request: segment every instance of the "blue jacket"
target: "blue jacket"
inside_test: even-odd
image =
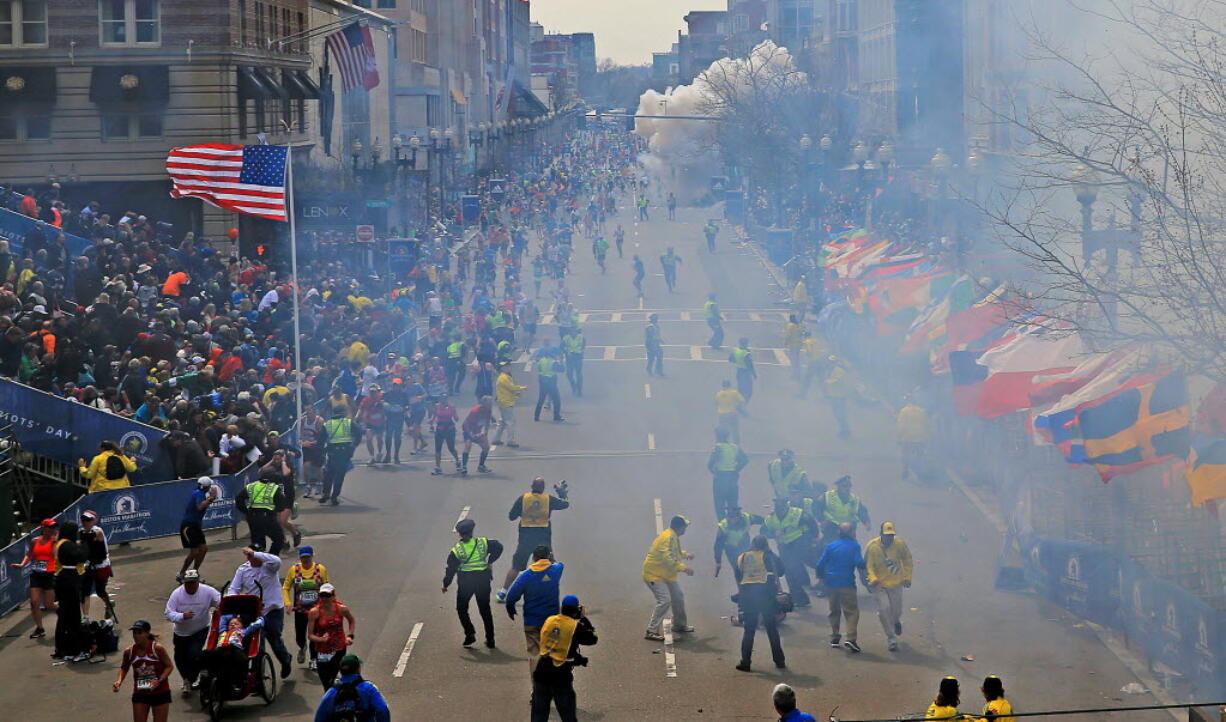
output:
[[[541,626],[547,618],[559,613],[560,580],[564,570],[564,564],[545,559],[532,562],[527,569],[520,573],[508,591],[506,601],[508,612],[514,612],[516,603],[522,596],[524,600],[523,622],[525,626]]]
[[[859,569],[862,577],[867,572],[860,545],[854,539],[840,538],[827,545],[818,562],[816,569],[818,576],[822,578],[827,587],[838,588],[855,587],[855,571]]]
[[[361,722],[390,722],[390,711],[383,697],[375,685],[368,681],[361,681],[357,686],[357,690],[362,703],[362,709],[365,713],[361,718]],[[334,686],[325,693],[318,707],[314,718],[315,722],[327,722],[334,709],[335,698],[337,694],[337,686],[362,679],[360,674],[346,674],[337,679]]]

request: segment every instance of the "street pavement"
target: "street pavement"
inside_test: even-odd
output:
[[[320,508],[305,500],[298,522],[358,621],[355,650],[365,659],[364,675],[382,689],[397,719],[527,720],[530,681],[520,626],[495,605],[498,649],[463,649],[451,591],[440,593],[445,556],[456,538],[451,528],[462,515],[477,520],[477,534],[502,540],[508,554],[494,566],[495,589],[507,570],[517,531],[505,514],[534,476],[570,481],[572,508],[553,514],[556,557],[567,565],[561,591],[579,595],[600,636],[589,667],[575,670],[581,720],[774,719],[769,692],[781,680],[796,687],[803,710],[854,721],[923,713],[943,675],[963,681],[963,711],[980,709],[979,683],[986,674],[1000,674],[1017,710],[1111,706],[1150,700],[1119,693],[1135,677],[1082,623],[1031,595],[997,592],[993,588],[1000,533],[957,488],[902,482],[891,416],[881,407],[853,406],[851,441],[837,439],[831,414],[818,393],[799,401],[782,348],[784,297],[755,250],[733,244],[724,228],[715,255],[707,253],[700,229],[712,209],[681,209],[673,223],[655,206],[651,222],[635,224],[627,207],[617,218],[626,228],[625,260],[610,258],[606,275],[594,265],[587,240],[578,238],[569,289],[584,318],[588,347],[582,399],[563,385],[563,423],[530,420],[536,381],[516,364],[517,380],[532,379],[519,409],[520,449],[498,448],[491,457],[492,475],[430,477],[430,461],[368,468],[362,449],[338,508]],[[738,672],[740,629],[731,626],[733,578],[728,568],[716,579],[711,556],[715,519],[705,459],[713,441],[714,393],[732,372],[725,354],[703,348],[709,334],[700,309],[712,290],[727,314],[726,344],[749,336],[760,378],[742,427],[743,445],[752,458],[740,481],[743,507],[767,514],[766,463],[783,447],[793,448],[812,479],[826,483],[850,473],[874,521],[859,537],[866,543],[881,521],[892,520],[916,557],[915,586],[905,594],[902,650],[888,653],[871,599],[861,589],[860,656],[829,648],[825,601],[789,615],[781,631],[789,669],[775,670],[760,632],[752,673]],[[118,696],[110,691],[118,656],[98,664],[54,665],[49,640],[26,640],[31,624],[25,611],[0,619],[0,702],[19,706],[21,719],[58,719],[79,710],[97,721],[130,719],[128,686]],[[642,638],[653,600],[641,579],[640,563],[657,529],[677,512],[694,522],[682,542],[695,556],[695,575],[681,580],[695,634],[678,638],[671,648]],[[113,549],[121,620],[151,619],[169,647],[170,626],[160,615],[181,557],[176,540],[156,540]],[[269,708],[254,698],[228,708],[227,719],[308,719],[323,691],[312,673],[298,667]],[[212,534],[204,578],[220,588],[240,562],[242,542],[225,531]],[[645,314],[659,311],[666,348],[665,379],[646,376],[642,343]],[[658,257],[671,244],[683,258],[677,293],[666,292]],[[647,263],[646,298],[635,298],[629,259],[635,252]],[[194,699],[180,699],[176,674],[172,719],[200,718]],[[475,403],[470,382],[456,405],[465,409]],[[541,335],[556,337],[556,327],[542,325]],[[1148,712],[1137,719],[1164,720]]]

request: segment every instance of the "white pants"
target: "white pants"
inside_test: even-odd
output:
[[[889,588],[879,586],[871,593],[877,605],[878,618],[888,641],[896,641],[895,626],[901,620],[902,608],[902,593],[903,589],[901,586]]]
[[[684,602],[684,595],[680,586],[676,581],[670,582],[658,581],[646,583],[656,599],[656,605],[654,609],[647,628],[647,633],[656,634],[661,633],[661,623],[671,608],[674,629],[687,627],[687,620]]]
[[[515,423],[514,406],[506,407],[499,405],[498,408],[500,419],[498,426],[493,439],[493,443],[500,443],[503,438],[504,431],[507,433],[507,443],[515,442]]]

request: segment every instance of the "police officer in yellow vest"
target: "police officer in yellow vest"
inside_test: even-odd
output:
[[[534,421],[539,421],[541,411],[546,399],[551,400],[555,422],[564,421],[561,412],[560,394],[557,377],[559,361],[549,355],[542,355],[536,362],[538,377],[538,398],[534,412]]]
[[[788,499],[791,495],[791,489],[808,483],[806,471],[795,462],[794,453],[791,449],[784,448],[779,451],[777,458],[768,464],[768,479],[772,487],[774,498],[779,499]]]
[[[465,344],[459,335],[454,335],[446,350],[447,355],[445,366],[448,383],[448,387],[453,394],[459,392],[464,378],[464,361],[466,353]]]
[[[716,578],[722,569],[723,558],[727,558],[734,570],[737,566],[737,560],[741,554],[749,549],[753,526],[765,523],[763,517],[743,511],[739,506],[729,506],[726,511],[724,518],[718,522],[713,554],[716,564]]]
[[[708,295],[708,299],[704,305],[704,313],[705,319],[713,334],[707,343],[712,349],[718,349],[722,348],[724,336],[724,330],[722,324],[722,313],[716,300],[716,295],[713,293]]]
[[[730,442],[727,429],[721,428],[715,430],[716,443],[708,458],[707,467],[713,478],[713,495],[716,520],[720,519],[728,508],[739,505],[739,474],[748,463],[748,457],[738,445]]]
[[[739,555],[735,568],[739,588],[737,600],[740,607],[743,630],[740,661],[735,669],[746,672],[751,671],[751,661],[755,635],[759,620],[764,625],[768,637],[775,666],[781,669],[786,667],[777,625],[778,609],[777,603],[778,579],[782,566],[778,557],[770,551],[766,536],[758,535],[753,538],[750,549]]]
[[[579,645],[593,646],[599,641],[596,632],[577,596],[568,594],[562,598],[559,614],[548,617],[541,627],[540,655],[533,673],[533,690],[531,702],[531,722],[545,722],[549,721],[551,701],[556,708],[562,722],[577,722],[577,699],[573,684],[573,666],[587,666],[589,660],[579,652]]]
[[[828,543],[839,538],[839,525],[846,523],[852,526],[852,538],[854,538],[858,523],[869,524],[870,520],[867,508],[858,496],[851,492],[852,480],[848,474],[839,478],[835,483],[835,489],[829,490],[818,499],[816,512],[821,515],[823,539]]]
[[[355,449],[361,437],[362,429],[361,425],[349,417],[346,408],[339,408],[333,411],[333,418],[324,424],[322,441],[325,445],[326,457],[323,485],[323,490],[319,499],[319,504],[331,503],[334,507],[339,504],[339,496]]]
[[[791,505],[787,498],[775,499],[773,513],[765,518],[762,529],[765,535],[775,539],[794,604],[798,607],[806,607],[811,604],[805,588],[810,584],[806,562],[810,556],[811,543],[817,532],[817,526],[815,520],[801,509]]]
[[[568,334],[562,336],[561,342],[565,357],[566,375],[573,393],[579,397],[583,397],[583,364],[586,341],[582,331],[577,328],[571,328]]]
[[[276,482],[274,469],[268,468],[261,471],[261,475],[257,480],[246,485],[236,497],[236,504],[245,511],[251,537],[251,548],[264,552],[264,542],[266,538],[271,539],[271,545],[268,549],[268,553],[278,556],[285,543],[284,533],[276,515],[276,510],[283,507],[285,503],[283,487]]]
[[[473,536],[475,522],[471,519],[464,519],[456,524],[455,529],[460,538],[448,554],[442,588],[443,594],[447,592],[453,578],[458,580],[456,610],[464,632],[463,647],[472,647],[476,641],[476,631],[469,614],[470,600],[475,596],[485,632],[485,643],[488,648],[495,648],[494,626],[490,604],[492,565],[503,553],[503,545],[497,540]]]
[[[729,362],[733,364],[736,370],[737,388],[745,398],[747,403],[752,397],[754,382],[757,376],[751,353],[748,348],[749,344],[748,338],[743,337],[738,340],[738,347],[729,355]]]
[[[538,476],[531,483],[530,492],[517,497],[508,514],[509,521],[519,520],[518,543],[502,587],[497,594],[498,603],[505,602],[507,589],[514,581],[517,575],[527,567],[529,557],[535,548],[542,545],[553,549],[551,534],[551,512],[569,507],[567,482],[563,480],[553,486],[556,496],[545,493],[545,479]]]

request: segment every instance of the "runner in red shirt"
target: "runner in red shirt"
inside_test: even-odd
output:
[[[488,437],[488,430],[492,421],[492,396],[482,396],[479,404],[471,409],[463,424],[463,431],[464,447],[461,466],[461,474],[466,475],[468,471],[468,462],[471,449],[474,443],[481,447],[478,471],[484,473],[489,473],[493,470],[485,465],[490,449],[490,443]]]

